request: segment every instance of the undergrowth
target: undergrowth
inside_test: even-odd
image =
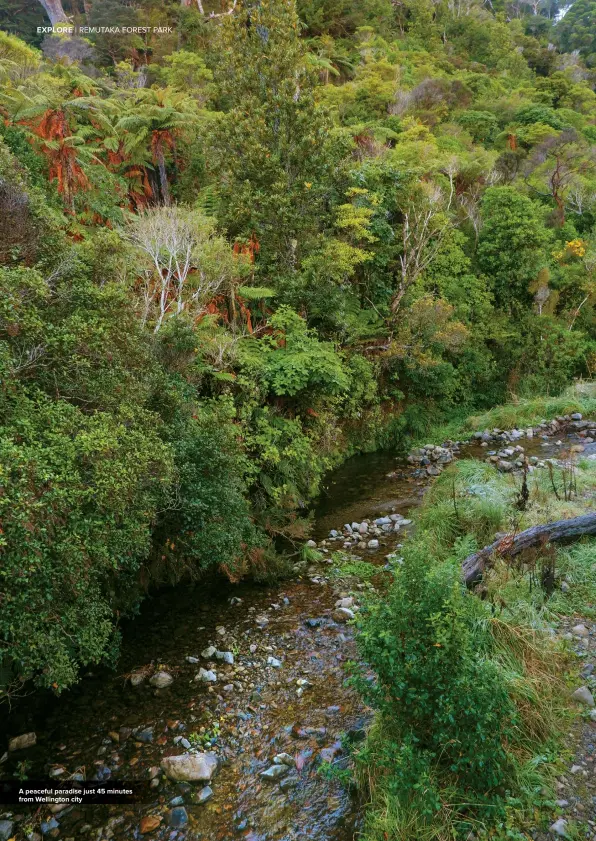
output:
[[[433,484],[415,515],[415,532],[402,549],[403,561],[388,592],[372,597],[360,613],[358,644],[369,671],[355,670],[353,681],[375,713],[366,743],[355,755],[358,782],[371,798],[363,836],[366,841],[441,841],[467,837],[522,839],[528,821],[535,825],[537,810],[551,811],[554,807],[553,781],[563,733],[570,716],[565,678],[571,666],[570,654],[552,632],[559,615],[589,614],[596,606],[596,541],[554,551],[547,547],[514,564],[499,562],[485,575],[480,593],[468,592],[461,583],[461,562],[469,553],[492,542],[498,532],[510,533],[550,519],[582,513],[592,506],[596,477],[596,464],[587,460],[573,465],[575,491],[570,500],[556,500],[552,485],[560,480],[564,467],[534,472],[529,476],[529,498],[522,511],[519,505],[520,478],[499,473],[490,465],[476,461],[460,461],[450,466]],[[543,565],[555,567],[555,592],[543,588]]]

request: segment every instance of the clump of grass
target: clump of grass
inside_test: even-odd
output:
[[[373,578],[379,575],[381,571],[379,567],[369,562],[343,556],[332,569],[330,575],[333,578],[342,580],[357,579],[360,581],[369,581]]]
[[[562,666],[570,663],[567,653],[545,628],[530,627],[516,623],[507,618],[494,617],[489,624],[494,646],[492,655],[499,665],[502,676],[518,712],[517,741],[515,748],[518,758],[528,761],[534,756],[537,744],[550,742],[562,732],[565,719],[567,694],[565,684],[562,678]]]
[[[498,473],[491,465],[474,460],[460,460],[449,466],[431,487],[422,506],[414,515],[417,529],[431,535],[439,547],[448,548],[457,538],[466,534],[471,535],[479,545],[492,541],[495,532],[506,526],[510,515],[510,508],[518,490],[508,477]]]
[[[560,549],[557,554],[557,570],[559,579],[567,581],[569,585],[569,589],[566,593],[559,589],[555,591],[551,600],[551,610],[555,613],[566,615],[580,614],[589,618],[596,618],[596,540],[591,540],[571,547]]]
[[[441,789],[441,803],[438,811],[430,818],[421,811],[411,807],[393,794],[379,765],[374,762],[356,762],[356,779],[359,789],[369,792],[370,804],[366,814],[362,836],[365,841],[381,841],[409,839],[419,841],[451,841],[458,836],[458,829],[461,822],[461,808],[467,804],[461,803],[461,795],[456,788],[445,787]],[[383,746],[395,737],[384,717],[376,716],[367,736],[367,753],[373,757],[383,750]],[[477,829],[483,826],[482,822],[467,822],[468,832],[473,826]]]

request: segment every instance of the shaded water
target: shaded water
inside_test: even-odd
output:
[[[236,837],[256,841],[297,841],[309,836],[314,841],[351,841],[357,829],[358,807],[343,786],[319,772],[325,759],[341,770],[346,759],[340,739],[345,732],[358,734],[369,713],[345,682],[344,663],[357,655],[350,627],[333,622],[330,616],[343,584],[329,576],[330,567],[324,564],[297,579],[270,588],[253,585],[181,586],[146,599],[139,617],[125,626],[122,652],[116,673],[102,670],[86,675],[79,685],[56,701],[38,697],[20,706],[2,725],[8,736],[37,729],[38,746],[12,755],[1,771],[6,778],[23,771],[30,778],[44,779],[53,769],[64,768],[64,778],[79,772],[89,779],[98,774],[114,779],[147,780],[164,756],[183,750],[173,740],[220,729],[213,746],[224,763],[212,782],[213,796],[206,804],[194,806],[191,786],[161,781],[148,802],[132,807],[87,807],[60,814],[59,838],[140,839],[140,820],[147,815],[163,816],[162,824],[148,837],[178,841],[227,841]],[[386,453],[354,457],[329,476],[315,513],[314,537],[318,540],[345,523],[392,512],[404,515],[419,502],[428,481]],[[197,656],[210,644],[234,653],[234,665],[213,664],[219,678],[212,688],[193,680],[200,666],[187,663],[186,656]],[[281,751],[297,758],[296,785],[285,791],[259,777]],[[175,677],[171,687],[155,691],[146,681],[134,689],[125,676],[143,667],[164,668]],[[189,817],[188,825],[178,830],[167,825],[168,802],[181,795]],[[381,564],[400,538],[396,533],[386,538],[377,553],[361,553],[372,563]],[[545,449],[539,441],[525,443],[528,453],[552,454],[552,443]],[[152,741],[140,742],[129,730],[153,727]],[[470,445],[462,455],[485,455],[486,451]],[[281,669],[267,664],[271,656],[282,662]],[[45,710],[39,708],[40,698],[49,702]],[[230,604],[230,596],[242,599],[240,604]]]

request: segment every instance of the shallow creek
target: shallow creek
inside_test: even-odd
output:
[[[64,768],[63,780],[78,772],[88,778],[148,780],[164,756],[185,751],[178,740],[201,732],[219,734],[211,745],[223,762],[212,782],[213,796],[203,804],[192,803],[198,786],[165,781],[161,775],[147,802],[135,806],[74,808],[55,816],[59,823],[45,837],[91,840],[157,838],[163,841],[230,841],[239,837],[252,841],[352,841],[358,829],[359,806],[344,787],[318,770],[323,760],[341,767],[346,760],[341,734],[359,738],[370,714],[345,682],[345,662],[357,656],[351,626],[332,622],[331,613],[346,585],[331,576],[331,566],[323,564],[275,587],[253,585],[182,586],[155,594],[144,602],[139,618],[124,625],[122,652],[116,672],[101,669],[86,675],[79,685],[58,699],[38,696],[24,700],[0,725],[0,755],[4,749],[4,736],[36,730],[37,746],[14,753],[0,769],[1,776],[10,777],[23,768],[29,779],[45,779],[52,770]],[[419,502],[429,481],[388,453],[354,457],[329,476],[315,512],[314,539],[318,541],[343,524],[392,513],[407,515]],[[209,668],[199,653],[211,645],[234,654],[233,665],[216,662],[217,681],[213,686],[193,681],[201,664]],[[259,776],[282,751],[297,759],[292,786],[266,781]],[[175,679],[169,688],[155,689],[146,681],[134,688],[126,676],[144,667],[166,669]],[[358,555],[383,569],[386,557],[403,538],[403,531],[386,536],[378,551],[359,551]],[[181,798],[189,820],[183,827],[169,825],[168,809],[173,798]],[[527,455],[550,456],[561,450],[553,442],[525,441]],[[141,818],[152,815],[164,818],[155,830],[141,835]],[[486,450],[472,444],[463,448],[460,457],[486,457]],[[144,742],[129,731],[138,728],[152,728]],[[268,656],[278,660],[281,668],[267,664]],[[27,821],[17,822],[19,840]],[[186,662],[189,655],[199,658],[197,665]],[[49,818],[45,810],[34,823]]]

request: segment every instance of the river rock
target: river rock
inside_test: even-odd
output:
[[[188,824],[188,815],[184,807],[175,807],[168,812],[167,816],[168,826],[175,828],[182,828]]]
[[[215,655],[217,650],[215,646],[211,645],[212,646],[209,646],[201,652],[201,656],[206,659],[211,659]]]
[[[146,679],[146,675],[142,672],[133,672],[130,676],[130,684],[134,687],[141,685]]]
[[[306,546],[307,548],[316,549],[317,547],[317,543],[313,540],[311,539],[306,542]]]
[[[110,779],[112,772],[110,768],[105,765],[99,765],[92,779],[101,782],[103,782]]]
[[[332,612],[332,617],[335,622],[341,623],[345,623],[355,618],[354,612],[348,608],[341,607]]]
[[[567,831],[568,822],[564,819],[560,818],[551,825],[549,829],[550,833],[558,837],[565,838],[569,838]]]
[[[170,780],[185,782],[209,782],[216,771],[219,763],[217,755],[212,752],[207,753],[187,753],[174,756],[164,757],[161,762],[162,769]]]
[[[29,732],[13,738],[9,740],[8,747],[9,752],[21,750],[34,746],[37,740],[36,733],[32,732]]]
[[[590,632],[587,627],[583,624],[578,624],[571,629],[572,634],[579,637],[588,637]]]
[[[361,522],[358,527],[358,531],[361,535],[365,535],[368,531],[368,523],[364,522]]]
[[[590,707],[592,708],[596,707],[593,696],[591,692],[587,686],[582,686],[574,691],[571,697],[578,702]]]
[[[144,743],[149,743],[153,741],[153,727],[147,727],[137,733],[135,737],[137,741]]]
[[[160,825],[162,821],[162,817],[155,815],[150,815],[142,818],[140,824],[140,834],[146,834],[152,832],[157,829]]]
[[[324,748],[319,751],[319,756],[322,762],[332,763],[336,755],[342,751],[341,742],[338,741],[332,745]]]
[[[346,597],[336,601],[335,606],[337,608],[352,608],[354,604],[354,600],[353,597]]]
[[[188,656],[185,658],[187,663],[194,665],[198,664],[200,662],[198,657],[193,656]]]
[[[14,823],[12,821],[6,820],[0,820],[0,841],[8,841],[8,839],[12,837]]]
[[[212,670],[206,670],[203,668],[201,668],[196,676],[195,676],[194,680],[209,683],[213,683],[217,681],[217,677],[216,673]]]
[[[223,652],[219,651],[216,651],[215,654],[216,659],[222,661],[227,664],[232,665],[234,664],[234,656],[232,652],[228,651]]]
[[[204,786],[200,791],[193,795],[192,802],[196,805],[201,805],[207,802],[213,795],[213,789],[209,786]]]
[[[298,777],[294,775],[289,775],[284,778],[280,781],[279,788],[284,792],[288,791],[298,785],[299,781]]]
[[[296,763],[294,757],[293,757],[287,753],[280,753],[274,757],[274,764],[279,765],[283,765],[294,768],[296,767]]]
[[[367,544],[367,548],[372,549],[377,549],[379,546],[379,541],[376,539],[370,539]]]
[[[42,835],[46,835],[52,833],[53,830],[59,829],[59,822],[54,818],[52,818],[48,821],[41,823],[40,828]]]
[[[270,655],[267,659],[267,665],[271,666],[274,668],[280,668],[282,667],[282,663],[276,658]]]
[[[151,677],[149,683],[153,686],[159,689],[165,688],[169,686],[173,683],[173,679],[172,675],[165,671],[158,671]]]
[[[282,764],[278,765],[274,765],[269,768],[261,773],[260,777],[268,781],[275,781],[280,779],[287,774],[289,770],[287,766]]]
[[[305,620],[305,624],[310,628],[318,628],[325,625],[326,621],[322,616],[318,618],[309,618]]]

